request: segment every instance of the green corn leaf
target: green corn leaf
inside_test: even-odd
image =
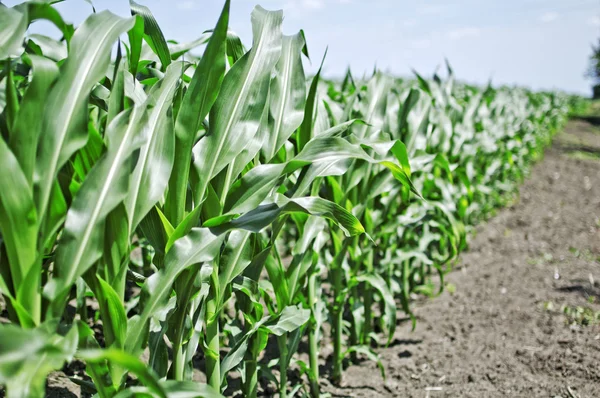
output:
[[[41,219],[45,215],[54,179],[60,169],[73,153],[85,145],[87,138],[87,98],[92,88],[104,75],[110,60],[110,52],[119,35],[130,28],[134,21],[120,18],[106,11],[88,17],[77,30],[71,41],[69,57],[61,67],[59,77],[50,91],[44,115],[43,124],[44,128],[41,137],[36,162],[34,181],[36,188],[36,204]]]
[[[218,97],[210,113],[210,122],[208,134],[194,148],[195,161],[194,166],[200,179],[195,189],[194,202],[199,203],[205,194],[209,181],[235,159],[257,132],[268,95],[271,72],[280,55],[281,49],[281,32],[282,12],[268,12],[257,5],[252,14],[254,47],[230,69],[224,80]]]
[[[19,111],[20,104],[19,103],[19,94],[17,90],[13,69],[10,60],[5,60],[5,70],[7,71],[6,82],[5,80],[6,85],[5,96],[6,101],[3,114],[8,132],[9,142],[14,139],[15,132],[14,131],[13,125]]]
[[[359,282],[366,282],[378,291],[384,301],[385,307],[384,319],[388,334],[387,344],[390,344],[394,336],[396,325],[396,318],[397,320],[396,312],[397,310],[393,295],[385,281],[379,274],[366,274],[358,275],[355,279]]]
[[[192,149],[198,132],[204,119],[214,104],[221,89],[225,72],[225,60],[227,29],[229,22],[229,0],[226,1],[214,31],[209,40],[202,58],[195,71],[187,91],[183,99],[175,124],[175,162],[173,168],[173,172],[169,181],[169,193],[165,207],[166,215],[173,224],[178,225],[184,218],[190,168],[192,160]]]
[[[296,138],[297,153],[301,151],[314,135],[313,130],[313,124],[317,101],[317,90],[323,65],[328,51],[326,50],[322,59],[319,69],[313,78],[309,89],[305,107],[304,118],[298,131]]]
[[[104,222],[108,214],[122,201],[126,198],[129,182],[129,174],[133,160],[133,152],[141,146],[141,126],[145,124],[146,114],[145,107],[141,106],[126,111],[117,116],[109,126],[107,131],[108,149],[105,155],[96,163],[79,190],[68,212],[63,233],[56,254],[54,277],[45,288],[44,292],[46,296],[53,299],[63,294],[70,287],[77,277],[82,275],[91,265],[101,257],[103,246],[102,238]]]
[[[220,259],[219,272],[219,285],[218,292],[221,296],[219,300],[219,305],[223,303],[225,298],[221,295],[225,292],[227,286],[237,277],[242,274],[245,269],[250,265],[253,259],[253,252],[250,239],[250,232],[244,231],[238,231],[234,230],[230,234]]]
[[[135,19],[135,23],[133,27],[128,31],[129,45],[130,45],[128,62],[129,64],[129,70],[132,75],[136,76],[138,70],[140,58],[141,57],[143,34],[144,36],[144,19],[138,15]]]
[[[271,160],[302,122],[304,115],[304,108],[306,100],[306,87],[304,71],[301,56],[305,43],[303,34],[299,33],[293,36],[283,36],[281,56],[275,68],[276,73],[275,78],[271,81],[270,92],[270,109],[271,117],[269,125],[269,138],[265,140],[262,152],[267,160]]]
[[[39,115],[40,111],[46,104],[48,92],[51,86],[58,76],[58,68],[55,63],[48,59],[33,55],[29,55],[32,65],[32,80],[22,100],[21,107],[17,115],[13,128],[13,132],[9,144],[23,171],[31,186],[32,185],[38,140],[43,127],[42,123],[42,119]]]
[[[70,361],[75,353],[77,346],[78,337],[77,328],[72,327],[65,336],[53,334],[47,330],[56,327],[49,325],[34,329],[25,330],[13,325],[0,325],[0,383],[7,386],[7,398],[18,397],[45,397],[46,376],[53,370],[61,369],[66,361]]]
[[[127,352],[138,352],[142,347],[142,340],[150,318],[162,304],[170,292],[173,284],[176,279],[185,269],[194,264],[212,261],[217,255],[225,236],[216,234],[205,228],[193,228],[187,235],[176,241],[165,257],[163,269],[149,277],[143,287],[143,292],[148,298],[144,304],[143,310],[139,317],[133,319],[128,331],[125,345]]]
[[[205,32],[198,38],[190,42],[173,44],[170,47],[171,56],[172,60],[176,60],[186,54],[191,50],[207,43],[212,35],[212,31],[208,32]]]
[[[169,398],[223,398],[223,396],[208,385],[190,381],[160,380],[158,383]],[[134,398],[142,396],[150,396],[152,393],[152,389],[144,386],[139,386],[137,387],[131,387],[122,391],[113,397],[116,398]]]
[[[4,7],[0,7],[0,61],[19,54],[22,49],[22,43],[29,23],[27,9],[19,10],[12,8]]]
[[[125,203],[129,219],[129,229],[133,232],[141,221],[162,197],[167,186],[173,165],[175,140],[174,136],[172,114],[172,102],[183,67],[181,63],[177,62],[169,66],[163,79],[153,87],[149,94],[148,104],[151,109],[146,123],[143,127],[147,134],[146,139],[140,151],[136,167],[130,178],[130,188]]]
[[[231,30],[228,30],[227,35],[227,54],[229,58],[231,66],[232,65],[239,61],[238,60],[242,58],[247,51],[242,42],[240,38],[236,33]]]
[[[105,316],[103,316],[103,329],[106,339],[106,345],[120,349],[124,347],[127,329],[127,317],[123,305],[119,296],[111,286],[101,278],[97,277],[97,281],[99,286],[100,297],[97,297],[99,304],[104,310]]]
[[[176,226],[182,221],[184,217],[193,144],[203,121],[215,102],[220,91],[224,77],[225,69],[226,38],[229,18],[229,12],[230,2],[227,0],[212,35],[209,40],[204,55],[197,66],[182,102],[175,124],[175,160],[172,174],[169,183],[169,192],[165,209],[168,219]],[[196,201],[196,206],[200,205]]]
[[[131,11],[131,15],[135,16],[139,15],[144,21],[144,38],[148,44],[159,58],[163,69],[167,68],[171,62],[171,58],[168,46],[163,34],[156,20],[148,7],[137,3],[132,0],[129,1]]]
[[[269,107],[270,99],[270,95],[268,95],[259,126],[258,131],[245,147],[229,166],[226,168],[226,172],[223,172],[216,177],[213,181],[217,182],[217,184],[224,185],[231,182],[235,178],[252,163],[253,166],[255,160],[256,160],[261,149],[269,138],[270,132],[268,124],[270,119],[269,117],[270,113]],[[224,186],[224,193],[228,187]]]
[[[36,250],[37,240],[37,216],[31,190],[26,177],[20,167],[16,158],[0,136],[0,162],[3,171],[0,175],[0,230],[9,261],[11,277],[16,292],[22,287],[26,286],[17,299],[22,298],[23,301],[19,300],[35,322],[39,322],[40,302],[36,302],[37,288],[36,283],[26,284],[25,278],[33,268],[37,274],[40,270],[38,261],[36,269],[37,254]]]
[[[29,1],[22,3],[15,7],[21,11],[27,13],[29,22],[32,23],[38,20],[45,20],[55,25],[55,26],[62,34],[67,43],[71,41],[74,31],[73,25],[65,23],[65,22],[59,12],[53,6],[53,2],[47,1]]]
[[[125,109],[126,102],[125,95],[125,82],[124,63],[120,62],[120,44],[117,59],[115,62],[115,72],[112,81],[112,86],[108,100],[108,105],[106,123],[108,126],[116,116]]]
[[[276,318],[265,323],[262,327],[267,329],[271,333],[278,336],[294,331],[306,323],[310,317],[310,310],[294,306],[286,306]]]
[[[82,350],[77,353],[77,357],[91,364],[99,364],[105,361],[118,365],[134,374],[147,388],[159,397],[163,398],[167,398],[167,394],[159,382],[157,376],[141,361],[136,357],[121,350],[109,348],[110,349],[100,349],[94,350],[92,349]]]
[[[114,385],[111,374],[111,369],[106,360],[94,362],[93,360],[86,364],[86,373],[93,379],[95,389],[99,396],[114,396],[116,393],[119,386]],[[81,350],[87,349],[92,350],[100,350],[100,346],[96,340],[94,331],[84,322],[79,321],[75,324],[78,330],[79,343],[77,347]]]
[[[65,59],[68,55],[67,47],[65,42],[58,41],[43,35],[37,34],[29,34],[27,38],[29,40],[28,47],[37,47],[34,53],[29,55],[42,55],[47,58],[53,61],[57,62]]]
[[[375,132],[377,128],[383,128],[386,111],[391,84],[391,78],[378,72],[371,79],[368,84],[367,95],[365,99],[361,103],[362,107],[361,112],[362,119],[367,123],[356,135],[360,138],[364,138],[368,137]]]
[[[268,204],[264,204],[234,220],[228,220],[229,217],[219,217],[208,220],[204,223],[204,227],[215,228],[215,231],[223,232],[232,229],[242,229],[255,232],[258,232],[273,222],[280,216],[296,212],[323,217],[335,222],[347,236],[352,236],[364,233],[364,229],[358,220],[349,212],[337,204],[318,197],[307,197],[292,199],[288,199],[282,196],[277,196],[274,202]]]

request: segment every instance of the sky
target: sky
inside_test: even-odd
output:
[[[247,47],[251,47],[250,13],[257,3],[268,9],[284,9],[284,34],[293,34],[304,28],[312,63],[307,70],[315,71],[324,52],[328,48],[323,74],[329,77],[341,76],[349,65],[355,76],[371,73],[374,67],[401,76],[410,76],[412,68],[428,77],[448,59],[459,80],[483,85],[491,78],[493,83],[525,86],[534,89],[560,89],[564,91],[589,95],[591,82],[584,77],[593,44],[600,38],[600,1],[596,0],[232,0],[230,26],[242,39]],[[193,40],[215,25],[225,0],[136,0],[151,9],[167,38],[183,42]],[[68,0],[58,6],[66,20],[78,24],[91,12],[90,5],[83,0]],[[128,0],[92,0],[97,10],[108,9],[122,16],[129,15]],[[21,1],[3,1],[10,6]]]

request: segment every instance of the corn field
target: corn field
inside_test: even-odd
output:
[[[251,15],[252,45],[249,50],[228,26],[230,1],[226,1],[217,23],[191,43],[167,42],[149,8],[130,1],[132,18],[123,18],[106,11],[91,14],[77,29],[64,20],[50,1],[28,1],[12,8],[0,5],[0,286],[5,311],[0,330],[0,380],[7,397],[44,397],[47,374],[74,360],[85,363],[86,378],[78,381],[84,391],[99,397],[218,397],[225,394],[319,397],[322,378],[341,384],[345,363],[366,359],[375,361],[385,372],[375,350],[392,342],[399,316],[413,318],[411,303],[416,295],[435,296],[444,289],[444,277],[466,245],[473,226],[516,197],[518,185],[567,119],[569,96],[556,93],[536,93],[517,88],[476,87],[456,82],[449,63],[442,77],[401,79],[378,72],[360,79],[349,71],[342,80],[328,81],[319,72],[309,77],[303,68],[310,54],[313,63],[323,62],[309,50],[302,31],[288,37],[282,34],[283,13],[256,7]],[[62,34],[61,40],[29,32],[29,26],[41,20],[54,25]]]

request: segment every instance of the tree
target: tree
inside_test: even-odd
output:
[[[596,46],[592,45],[592,53],[590,57],[590,61],[589,68],[586,75],[591,79],[593,83],[592,90],[593,88],[593,98],[596,99],[600,98],[600,39],[598,39],[598,43]]]

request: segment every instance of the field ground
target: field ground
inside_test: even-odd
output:
[[[583,326],[585,316],[594,317],[600,310],[600,174],[600,129],[583,120],[573,120],[555,140],[544,159],[534,167],[532,174],[521,188],[519,201],[478,227],[470,247],[446,282],[455,286],[454,294],[447,291],[439,297],[417,303],[414,309],[419,321],[413,333],[408,321],[398,327],[395,340],[390,347],[379,351],[387,374],[387,381],[383,381],[375,364],[369,361],[346,369],[343,388],[325,387],[333,396],[382,397],[594,397],[600,397],[600,325]],[[585,315],[567,317],[563,311],[564,305],[575,311],[578,306]]]
[[[391,347],[379,350],[388,378],[383,381],[376,365],[370,361],[349,367],[345,372],[343,388],[325,384],[323,389],[336,397],[494,397],[499,396],[528,397],[600,397],[600,325],[582,326],[584,316],[595,316],[600,310],[600,129],[583,120],[572,120],[555,141],[521,189],[520,200],[479,227],[470,247],[446,281],[454,287],[432,300],[421,300],[414,307],[418,320],[416,330],[411,333],[409,320],[400,324]],[[48,397],[80,397],[80,387],[70,382],[63,372],[55,372],[49,377]],[[571,324],[563,311],[564,306],[586,312]],[[69,373],[83,374],[83,369],[69,369]]]

